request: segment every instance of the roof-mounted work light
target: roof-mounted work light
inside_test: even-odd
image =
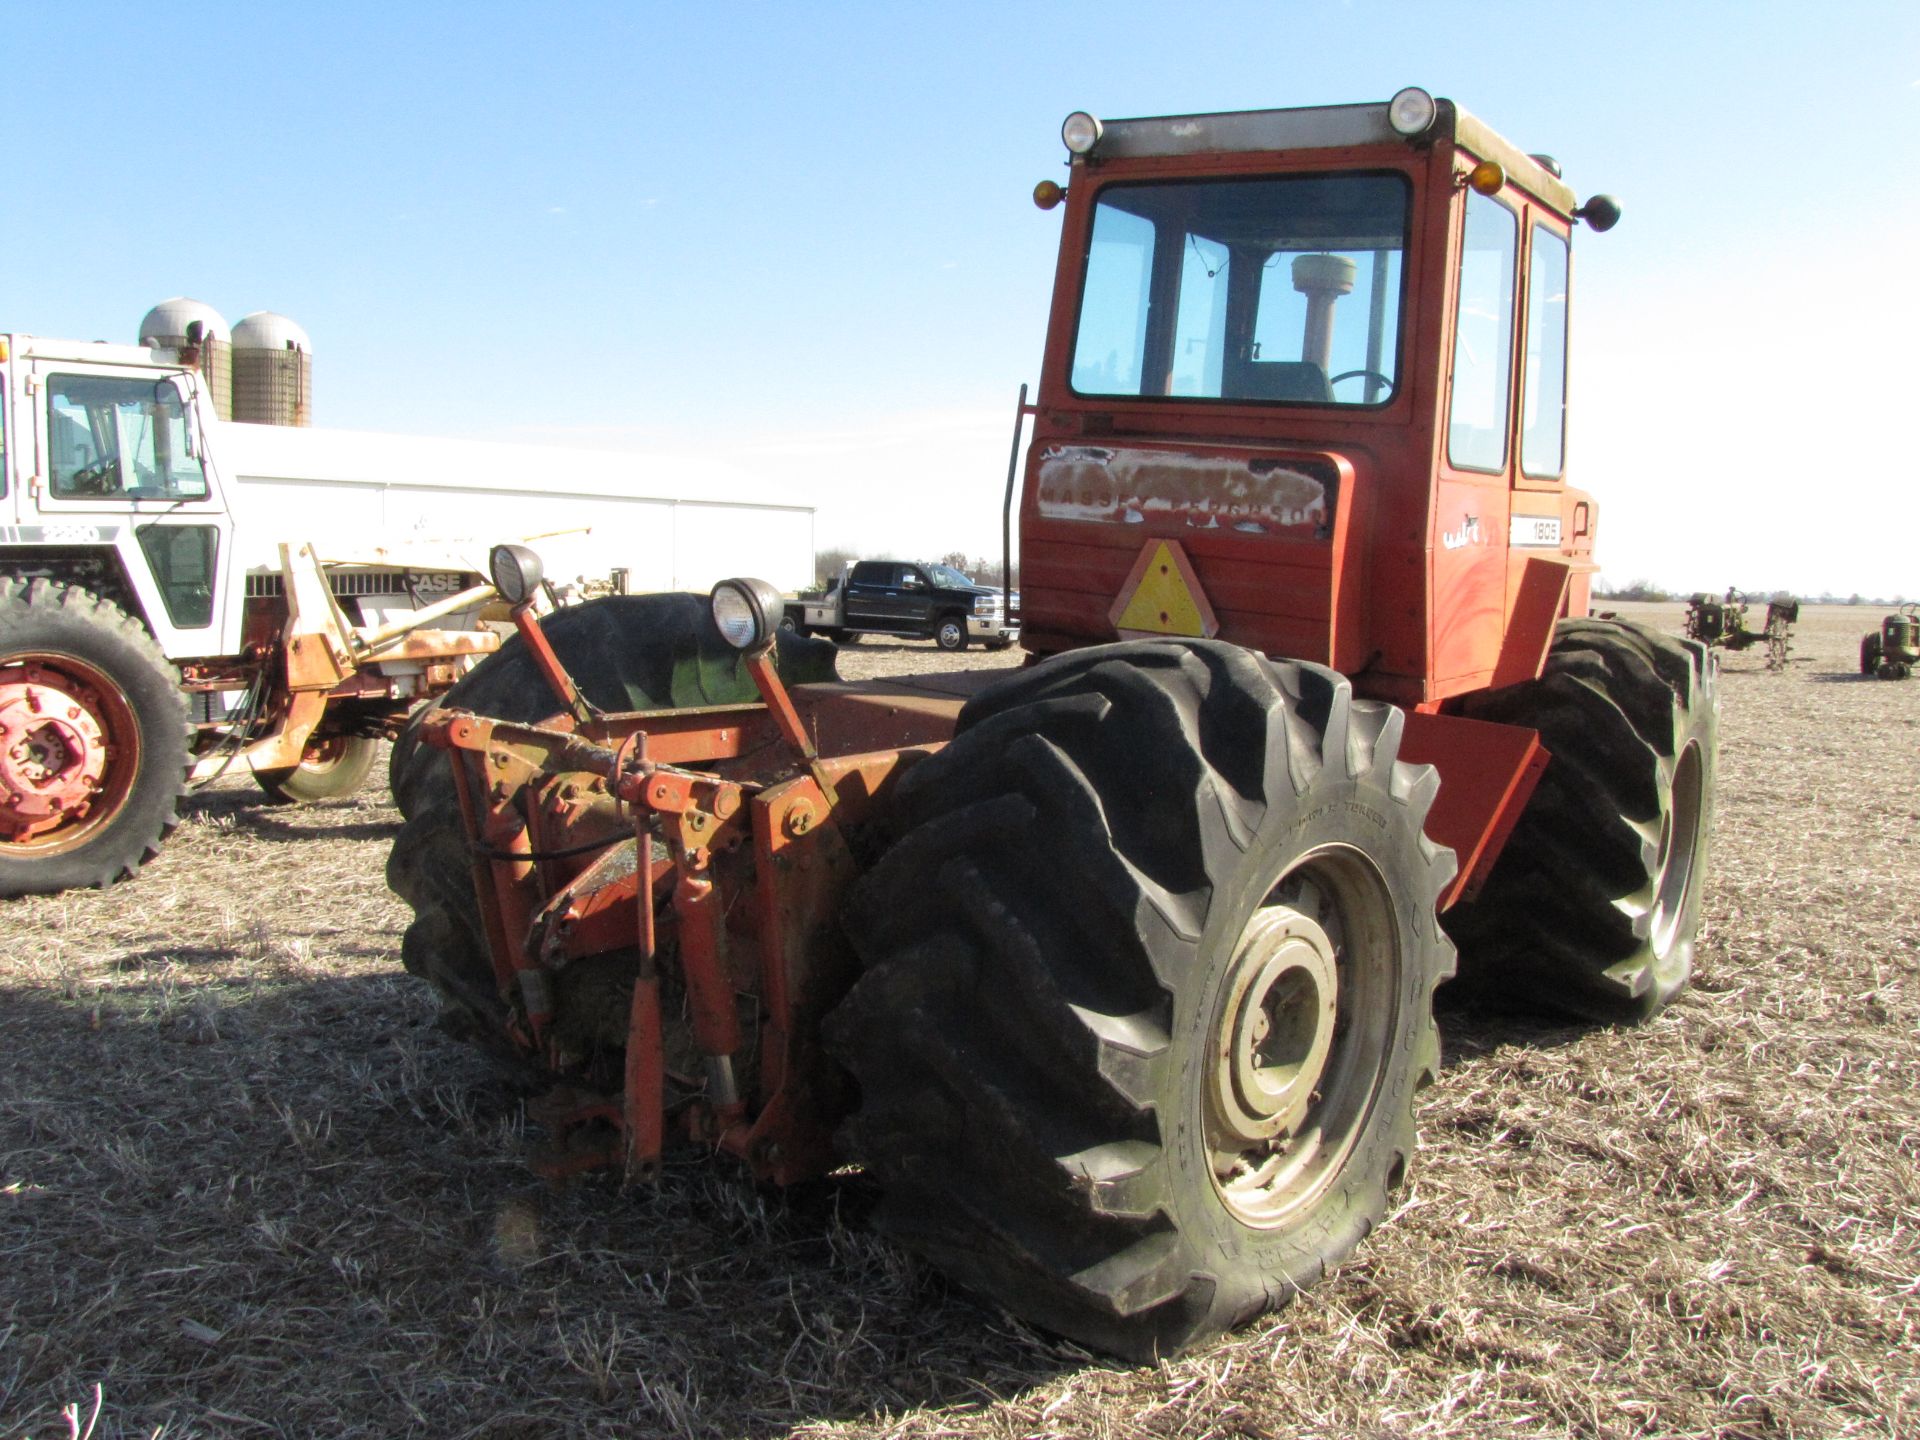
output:
[[[1437,105],[1430,93],[1419,87],[1411,86],[1400,89],[1388,103],[1388,117],[1391,127],[1399,134],[1408,139],[1418,139],[1431,130],[1437,118]]]
[[[1084,156],[1092,150],[1101,138],[1103,128],[1100,121],[1089,113],[1076,111],[1067,116],[1062,126],[1061,134],[1064,145],[1072,154]]]
[[[717,630],[730,647],[749,655],[763,652],[773,644],[784,609],[784,601],[779,591],[766,581],[748,577],[719,581],[710,593],[710,611]]]

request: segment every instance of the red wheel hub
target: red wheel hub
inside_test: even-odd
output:
[[[33,663],[0,666],[0,824],[17,842],[84,817],[103,788],[109,757],[109,737],[100,696],[71,677]]]

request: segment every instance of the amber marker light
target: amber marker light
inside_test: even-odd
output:
[[[9,359],[9,343],[4,339],[0,339],[0,363],[6,363]]]
[[[1066,194],[1066,189],[1053,180],[1049,179],[1040,181],[1033,189],[1032,196],[1034,204],[1043,211],[1055,208],[1062,202]]]
[[[1467,184],[1477,193],[1488,196],[1496,194],[1504,185],[1506,177],[1503,167],[1496,161],[1480,161],[1469,174]]]

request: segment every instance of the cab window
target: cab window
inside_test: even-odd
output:
[[[1543,226],[1533,227],[1529,267],[1526,355],[1523,385],[1521,471],[1531,478],[1555,478],[1563,473],[1568,308],[1569,250],[1567,238]]]
[[[138,526],[138,537],[174,627],[182,629],[204,628],[212,623],[219,534],[214,526],[152,524]]]
[[[1459,265],[1448,441],[1448,461],[1457,468],[1497,472],[1505,469],[1512,361],[1514,295],[1518,226],[1516,215],[1496,200],[1470,190],[1466,197],[1465,222]]]
[[[1397,384],[1410,187],[1398,174],[1344,173],[1201,182],[1118,184],[1104,188],[1096,205],[1072,363],[1071,386],[1082,395],[1205,399],[1352,406],[1384,404]]]
[[[203,499],[209,492],[204,466],[196,454],[179,392],[169,383],[136,378],[54,375],[49,380],[50,492],[56,497],[78,499],[151,499],[173,501]]]

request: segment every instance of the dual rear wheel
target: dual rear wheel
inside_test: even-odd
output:
[[[1678,995],[1691,978],[1702,909],[1717,770],[1718,664],[1709,648],[1631,622],[1582,618],[1560,621],[1540,679],[1473,698],[1463,712],[1472,717],[1537,729],[1553,758],[1478,898],[1448,911],[1447,925],[1460,949],[1463,982],[1497,1004],[1533,1008],[1609,1024],[1649,1020]]]

